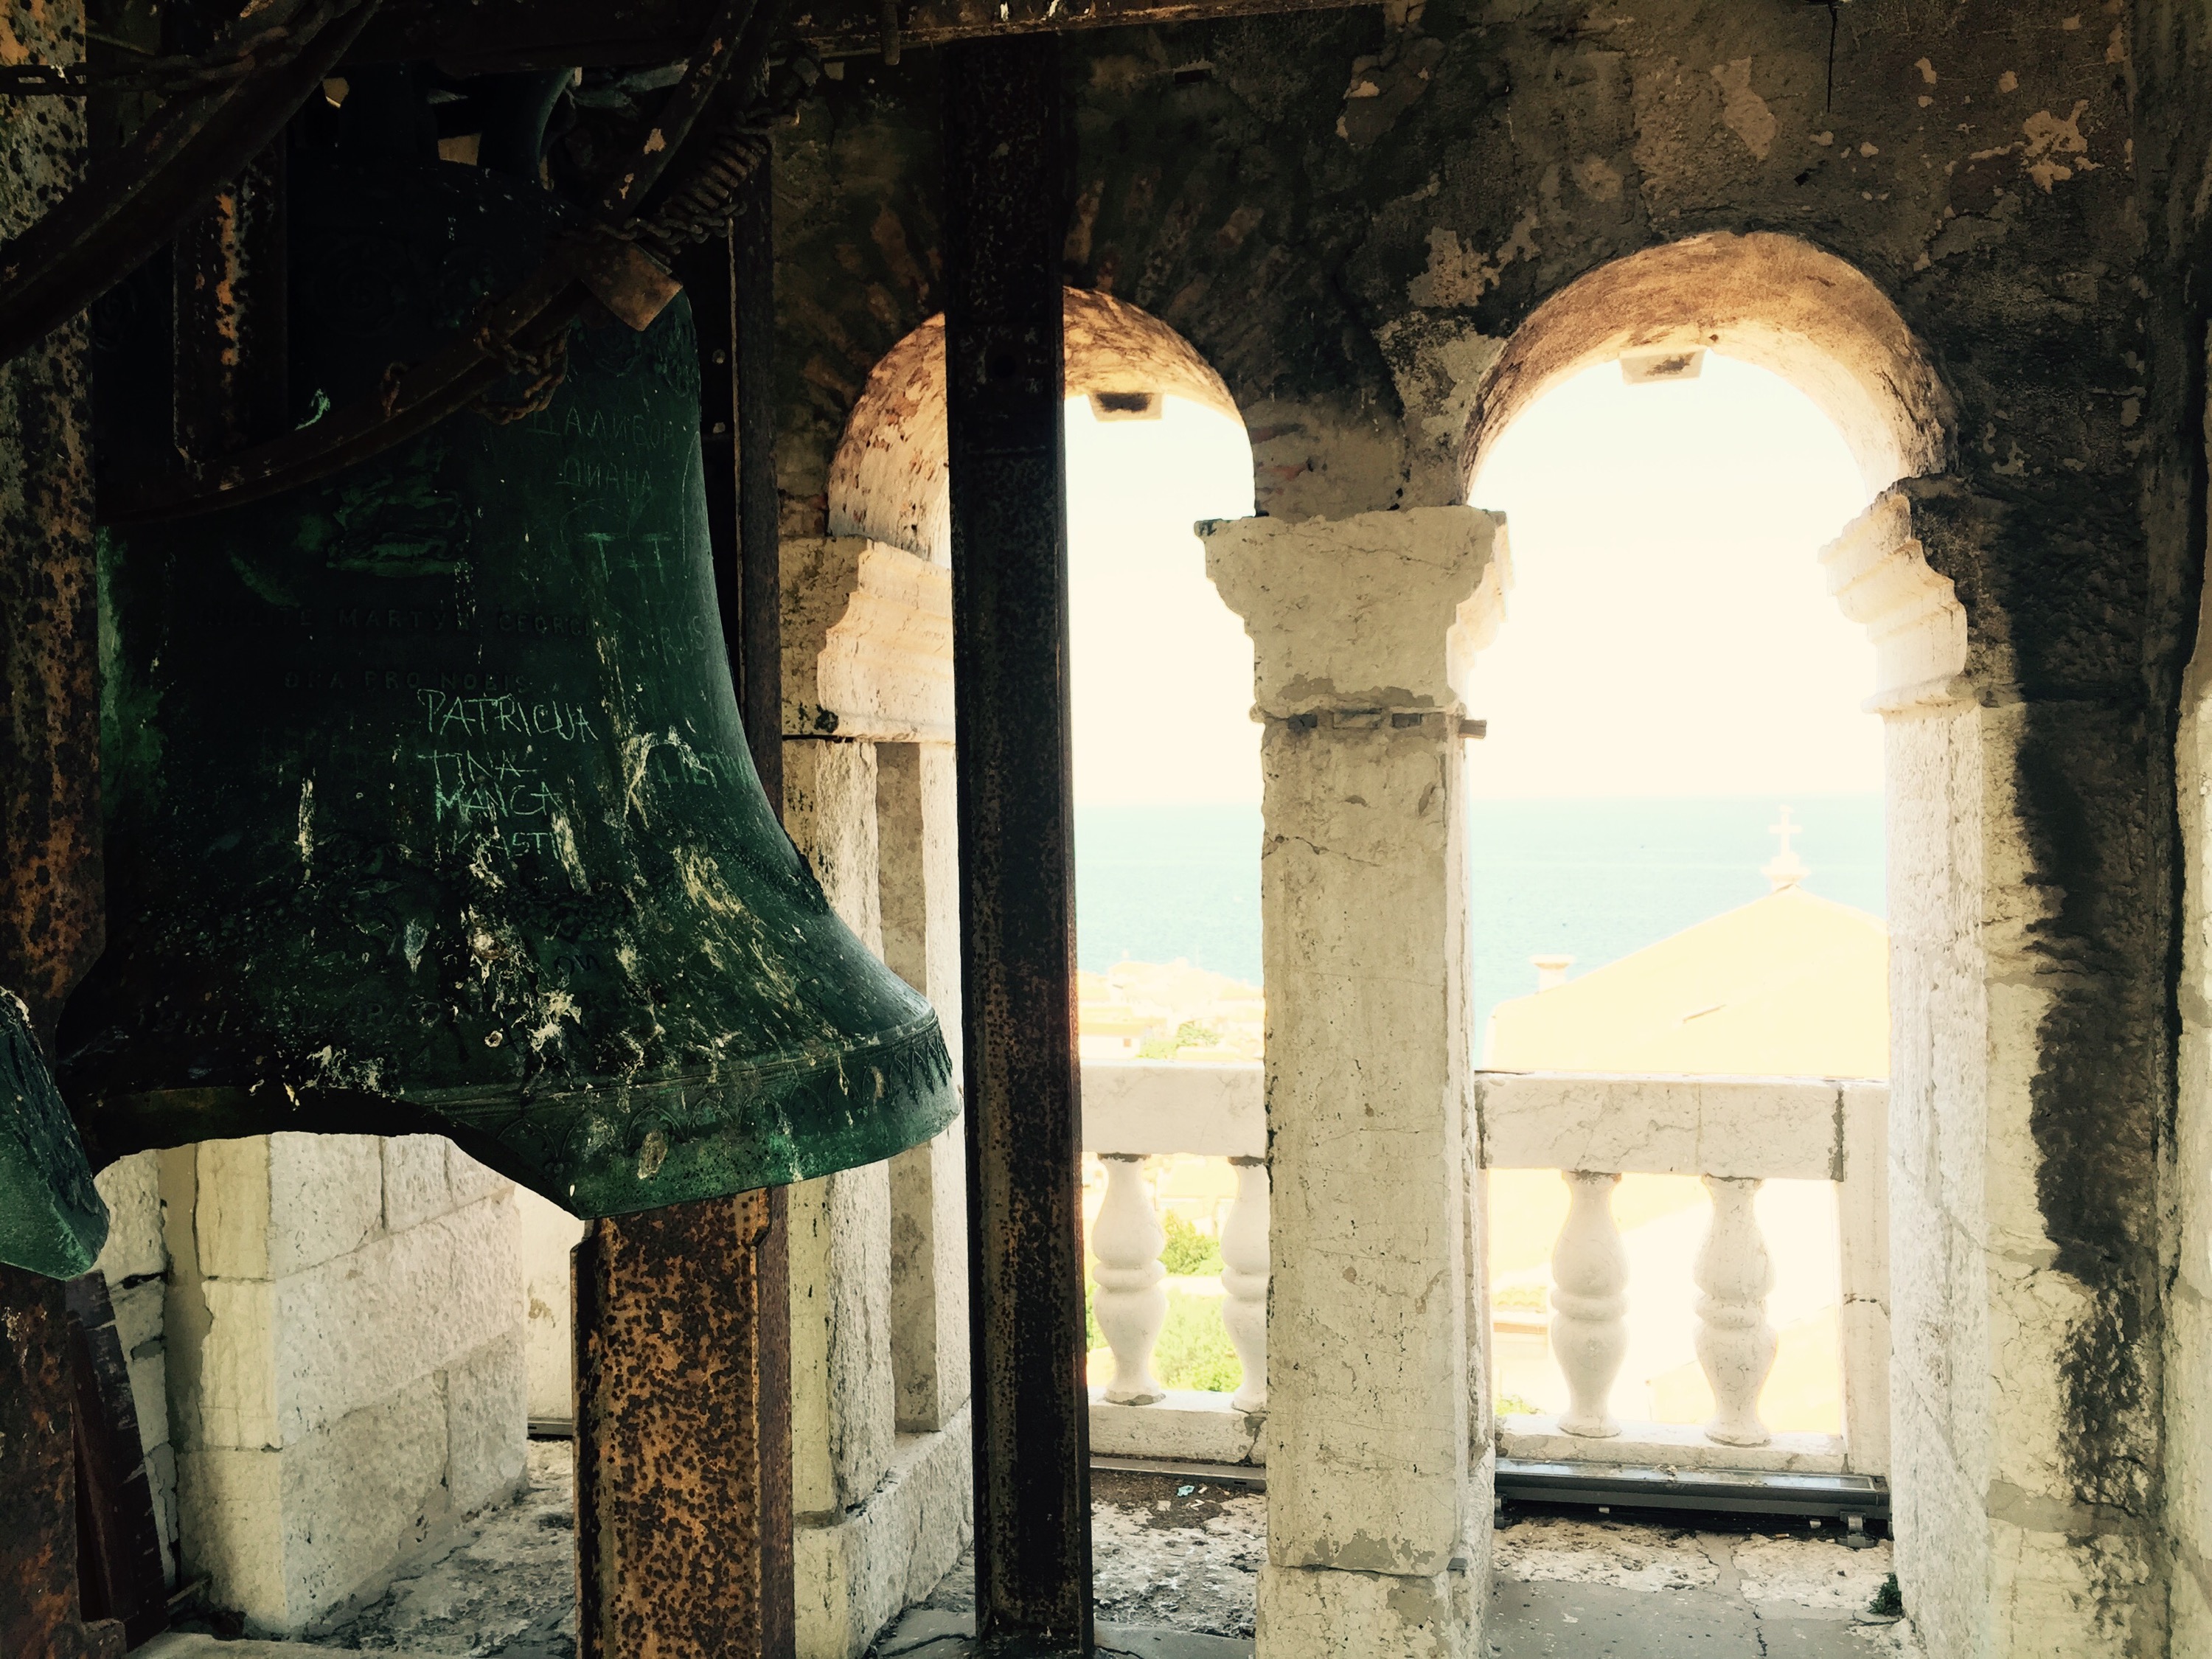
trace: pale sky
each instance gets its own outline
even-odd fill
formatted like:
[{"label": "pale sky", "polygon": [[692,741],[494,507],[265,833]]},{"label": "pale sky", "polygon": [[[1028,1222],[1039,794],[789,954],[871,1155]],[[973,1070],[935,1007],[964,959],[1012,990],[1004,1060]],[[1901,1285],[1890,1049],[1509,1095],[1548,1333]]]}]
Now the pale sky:
[{"label": "pale sky", "polygon": [[1097,422],[1086,398],[1070,400],[1066,413],[1075,799],[1085,805],[1259,801],[1258,728],[1250,722],[1253,655],[1240,620],[1224,605],[1204,571],[1202,548],[1191,527],[1200,519],[1249,516],[1253,507],[1250,447],[1240,424],[1200,404],[1167,397],[1161,420]]},{"label": "pale sky", "polygon": [[[1492,451],[1470,499],[1508,514],[1515,576],[1504,626],[1478,663],[1470,712],[1490,720],[1490,737],[1469,750],[1474,793],[1485,796],[1804,794],[1881,789],[1881,725],[1859,708],[1872,688],[1872,649],[1824,592],[1816,550],[1863,507],[1867,493],[1839,434],[1812,403],[1776,375],[1709,354],[1698,380],[1628,386],[1609,362],[1567,380],[1522,414]],[[1257,801],[1259,784],[1249,641],[1206,579],[1193,520],[1251,510],[1249,447],[1235,422],[1172,398],[1159,422],[1095,422],[1085,400],[1070,403],[1067,422],[1076,798],[1085,805]]]}]

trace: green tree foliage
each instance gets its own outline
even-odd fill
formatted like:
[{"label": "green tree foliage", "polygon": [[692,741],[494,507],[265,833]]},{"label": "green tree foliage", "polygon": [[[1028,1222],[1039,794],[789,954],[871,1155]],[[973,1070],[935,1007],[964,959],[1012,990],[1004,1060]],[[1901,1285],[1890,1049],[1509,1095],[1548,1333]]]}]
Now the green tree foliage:
[{"label": "green tree foliage", "polygon": [[1160,1258],[1169,1274],[1181,1276],[1213,1276],[1221,1273],[1224,1265],[1217,1237],[1200,1230],[1194,1222],[1170,1212],[1164,1218],[1166,1243]]}]

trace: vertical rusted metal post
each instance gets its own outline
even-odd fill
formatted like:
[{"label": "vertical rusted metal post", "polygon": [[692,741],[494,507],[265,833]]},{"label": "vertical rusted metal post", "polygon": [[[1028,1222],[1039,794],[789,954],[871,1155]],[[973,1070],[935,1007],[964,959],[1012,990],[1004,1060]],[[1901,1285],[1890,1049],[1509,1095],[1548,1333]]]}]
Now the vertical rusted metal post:
[{"label": "vertical rusted metal post", "polygon": [[8,1335],[0,1345],[0,1656],[40,1656],[40,1659],[119,1659],[125,1650],[124,1626],[113,1620],[83,1623],[80,1613],[72,1395],[64,1289],[61,1283],[0,1264],[0,1327]]},{"label": "vertical rusted metal post", "polygon": [[174,439],[180,455],[195,465],[281,434],[285,424],[289,366],[284,149],[281,139],[238,178],[227,183],[179,234],[174,245]]},{"label": "vertical rusted metal post", "polygon": [[[187,222],[173,243],[173,434],[177,448],[188,465],[197,465],[281,434],[287,424],[289,380],[289,286],[286,143],[282,136]],[[227,18],[222,7],[204,0],[168,7],[167,23],[172,51],[200,51],[211,45]]]},{"label": "vertical rusted metal post", "polygon": [[[62,1003],[101,950],[104,937],[99,824],[99,693],[85,322],[81,317],[0,369],[0,984],[23,998],[40,1042],[49,1052]],[[123,1653],[122,1626],[81,1617],[74,1469],[74,1413],[64,1285],[20,1269],[0,1269],[0,1654],[77,1659]],[[85,145],[84,114],[72,100],[21,100],[0,106],[0,152],[17,179],[0,215],[0,239],[18,234],[76,179]],[[32,60],[67,61],[82,44],[82,8],[67,3],[15,11],[16,48]]]},{"label": "vertical rusted metal post", "polygon": [[1074,1022],[1074,928],[1068,686],[1060,252],[1065,214],[1060,82],[1054,36],[979,41],[948,48],[945,65],[946,328],[975,1418],[978,1636],[1049,1650],[1087,1653],[1093,1641],[1079,1170],[1079,1106]]},{"label": "vertical rusted metal post", "polygon": [[773,1304],[757,1265],[769,1221],[768,1194],[756,1191],[596,1222],[574,1253],[579,1659],[744,1659],[764,1651],[763,1469],[775,1449],[763,1443],[763,1328],[788,1321]]},{"label": "vertical rusted metal post", "polygon": [[[646,1652],[674,1659],[790,1659],[795,1634],[792,1520],[788,1258],[785,1193],[779,1188],[597,1222],[574,1254],[579,1650],[582,1659],[627,1659]],[[773,462],[772,295],[765,251],[734,232],[697,248],[682,268],[698,335],[702,392],[701,433],[719,603],[748,744],[770,803],[781,812],[781,667]],[[745,456],[768,457],[763,537],[760,468],[746,469]]]}]

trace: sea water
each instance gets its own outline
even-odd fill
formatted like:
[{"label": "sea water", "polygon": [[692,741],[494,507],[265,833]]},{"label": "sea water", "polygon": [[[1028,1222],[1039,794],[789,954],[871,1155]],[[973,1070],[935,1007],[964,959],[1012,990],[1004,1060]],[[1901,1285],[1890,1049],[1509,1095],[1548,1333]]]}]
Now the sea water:
[{"label": "sea water", "polygon": [[[1768,892],[1760,866],[1775,856],[1780,802],[1765,797],[1479,800],[1473,804],[1468,833],[1474,1031],[1484,1032],[1493,1005],[1535,989],[1535,955],[1573,956],[1573,977]],[[1179,957],[1255,985],[1261,982],[1259,891],[1261,816],[1257,807],[1227,805],[1084,806],[1077,810],[1079,962],[1100,972],[1125,957],[1162,963]],[[1796,852],[1810,871],[1805,890],[1876,915],[1885,914],[1881,797],[1868,794],[1790,798]]]}]

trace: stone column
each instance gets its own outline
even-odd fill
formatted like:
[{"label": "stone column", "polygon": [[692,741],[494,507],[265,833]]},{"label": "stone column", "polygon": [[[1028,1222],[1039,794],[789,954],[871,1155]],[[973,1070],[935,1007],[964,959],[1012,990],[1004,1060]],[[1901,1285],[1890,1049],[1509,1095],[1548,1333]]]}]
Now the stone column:
[{"label": "stone column", "polygon": [[1258,1642],[1261,1659],[1453,1659],[1478,1653],[1492,1505],[1483,1255],[1468,1073],[1472,1054],[1467,959],[1462,687],[1474,653],[1494,627],[1508,574],[1502,520],[1468,507],[1362,514],[1340,521],[1249,520],[1206,526],[1208,572],[1255,642],[1256,716],[1263,724],[1262,928],[1269,1024],[1267,1064],[1273,1194],[1273,1287],[1268,1332],[1268,1557],[1259,1589]]},{"label": "stone column", "polygon": [[[940,1430],[965,1406],[969,1395],[964,1128],[957,1120],[929,1142],[891,1160],[892,1242],[891,1332],[898,1427],[904,1432]],[[957,1073],[961,1063],[957,806],[953,749],[948,741],[878,744],[878,887],[885,961],[936,1006]]]},{"label": "stone column", "polygon": [[[957,1559],[969,1534],[970,1492],[962,1138],[957,1121],[934,1140],[890,1160],[793,1187],[790,1200],[797,1651],[802,1659],[855,1659],[889,1620],[929,1590]],[[782,548],[786,825],[847,926],[935,1004],[957,1054],[957,925],[952,821],[950,571],[914,555],[860,538],[786,538]]]},{"label": "stone column", "polygon": [[[1951,582],[1929,568],[1916,518],[1943,525],[1957,500],[1940,480],[1887,491],[1821,555],[1831,592],[1876,645],[1876,709],[1884,715],[1892,1062],[1888,1139],[1892,1476],[1900,1589],[1928,1653],[2003,1656],[2129,1654],[2159,1547],[2140,1520],[2081,1487],[2079,1449],[2121,1425],[2074,1421],[2068,1386],[2096,1351],[2094,1291],[2066,1265],[2043,1195],[2037,1120],[2055,995],[2050,946],[2038,938],[2059,902],[2035,866],[2016,799],[2033,709],[2013,684],[2002,644],[1974,641]],[[2171,1478],[2181,1487],[2196,1475],[2185,1442]],[[2065,1078],[2057,1089],[2099,1088],[2100,1079]]]},{"label": "stone column", "polygon": [[[793,1185],[789,1195],[794,1516],[801,1533],[839,1525],[846,1511],[866,1499],[890,1466],[895,1419],[890,1343],[890,1164],[880,1162]],[[785,762],[786,828],[814,868],[835,910],[863,942],[880,952],[882,934],[876,886],[875,750],[867,742],[787,741]],[[809,1655],[808,1547],[799,1545],[799,1651]]]}]

